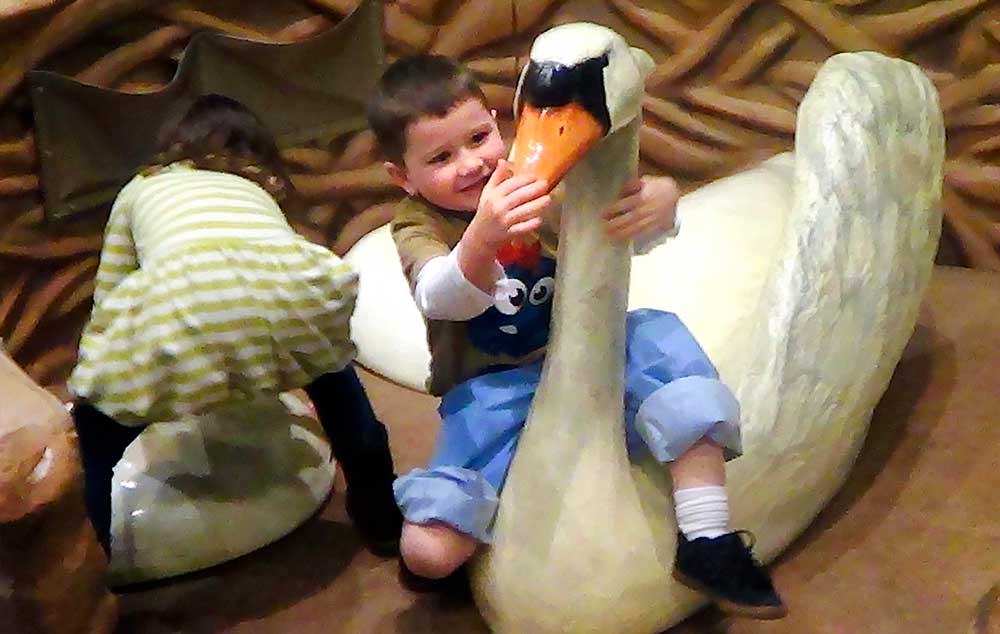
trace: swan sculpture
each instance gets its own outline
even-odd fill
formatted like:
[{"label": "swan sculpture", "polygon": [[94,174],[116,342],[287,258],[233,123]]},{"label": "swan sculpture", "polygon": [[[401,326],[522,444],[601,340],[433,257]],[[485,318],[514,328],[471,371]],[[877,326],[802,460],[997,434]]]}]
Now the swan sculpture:
[{"label": "swan sculpture", "polygon": [[[757,310],[743,326],[750,339],[731,336],[722,376],[736,384],[746,419],[744,454],[729,471],[736,526],[748,526],[759,535],[759,548],[770,558],[810,521],[843,480],[863,440],[868,417],[914,325],[918,303],[929,276],[940,224],[937,207],[943,140],[939,120],[925,106],[934,101],[929,83],[906,63],[862,56],[829,63],[800,110],[795,208],[778,243],[783,255],[769,273]],[[536,39],[530,59],[580,65],[596,55],[608,55],[604,84],[612,131],[566,174],[554,321],[544,372],[502,496],[493,545],[475,567],[474,594],[488,623],[498,632],[658,632],[695,606],[695,596],[671,579],[676,530],[668,503],[671,487],[658,464],[630,465],[623,432],[623,340],[630,253],[605,238],[599,215],[635,168],[642,75],[636,72],[635,55],[616,34],[600,26],[579,24],[554,28]],[[664,287],[717,252],[707,243],[701,257],[662,272]],[[851,105],[852,119],[839,115]]]},{"label": "swan sculpture", "polygon": [[[652,634],[680,621],[704,601],[671,578],[676,536],[668,477],[658,463],[633,465],[627,459],[622,426],[622,325],[626,308],[646,306],[678,313],[716,363],[722,379],[734,388],[743,410],[743,455],[726,465],[733,523],[757,534],[757,555],[770,561],[804,529],[842,484],[864,440],[871,414],[914,327],[939,238],[944,129],[935,89],[917,66],[873,53],[840,54],[825,62],[799,109],[795,153],[775,157],[754,170],[705,187],[681,199],[681,235],[636,260],[630,276],[628,252],[605,241],[596,216],[634,168],[644,61],[615,33],[597,25],[573,24],[546,31],[532,47],[531,59],[581,63],[596,55],[608,54],[604,96],[612,121],[611,132],[566,173],[556,301],[544,375],[502,494],[492,546],[473,564],[473,596],[490,627],[498,633]],[[353,324],[361,361],[411,385],[426,377],[420,325],[387,233],[382,230],[361,241],[345,258],[361,272],[360,297]],[[390,350],[366,346],[375,331],[402,333],[414,338]],[[378,317],[370,309],[373,301],[381,304]]]}]

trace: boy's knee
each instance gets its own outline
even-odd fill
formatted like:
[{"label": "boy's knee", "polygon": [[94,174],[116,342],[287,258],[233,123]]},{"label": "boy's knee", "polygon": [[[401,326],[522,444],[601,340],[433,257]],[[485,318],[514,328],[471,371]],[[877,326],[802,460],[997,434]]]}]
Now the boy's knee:
[{"label": "boy's knee", "polygon": [[400,544],[400,553],[408,569],[418,576],[433,579],[440,579],[446,577],[457,569],[471,557],[479,543],[475,539],[444,524],[435,522],[427,524],[404,523]]}]

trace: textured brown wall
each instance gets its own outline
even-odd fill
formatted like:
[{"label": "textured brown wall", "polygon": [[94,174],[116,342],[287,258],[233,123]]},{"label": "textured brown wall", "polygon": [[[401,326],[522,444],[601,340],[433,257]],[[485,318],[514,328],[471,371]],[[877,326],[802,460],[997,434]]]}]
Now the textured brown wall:
[{"label": "textured brown wall", "polygon": [[[398,0],[384,5],[386,37],[391,56],[427,50],[457,56],[479,73],[508,130],[513,87],[532,38],[547,26],[575,20],[593,20],[623,31],[632,43],[647,49],[659,64],[649,82],[642,142],[642,170],[673,175],[687,190],[792,146],[796,109],[822,59],[840,51],[875,50],[921,63],[940,90],[948,133],[945,203],[946,228],[938,261],[1000,271],[1000,0],[732,0],[560,0]],[[29,104],[22,82],[26,69],[51,68],[96,84],[128,91],[156,90],[171,78],[180,52],[195,29],[212,29],[260,40],[293,41],[330,28],[355,6],[358,0],[193,0],[165,3],[152,0],[34,0],[0,11],[0,138],[0,334],[12,356],[44,385],[63,381],[73,362],[77,337],[88,312],[105,213],[100,211],[54,227],[43,222]],[[292,219],[298,230],[342,253],[362,234],[387,220],[393,192],[374,157],[370,135],[361,133],[323,147],[291,148],[284,156],[310,206]]]}]

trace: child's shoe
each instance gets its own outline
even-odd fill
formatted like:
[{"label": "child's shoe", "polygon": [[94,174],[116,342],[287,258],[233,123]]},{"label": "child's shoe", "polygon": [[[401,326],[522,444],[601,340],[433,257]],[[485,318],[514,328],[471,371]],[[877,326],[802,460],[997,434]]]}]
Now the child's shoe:
[{"label": "child's shoe", "polygon": [[787,615],[787,609],[774,587],[768,573],[753,557],[750,546],[746,545],[740,535],[747,531],[736,531],[714,538],[701,537],[689,541],[682,533],[678,532],[678,547],[673,575],[676,580],[688,587],[703,593],[713,600],[721,610],[730,614],[761,619],[778,619]]},{"label": "child's shoe", "polygon": [[347,487],[346,496],[346,510],[353,523],[365,541],[369,550],[376,555],[386,557],[395,555],[398,551],[403,519],[394,497],[391,480],[363,480]]}]

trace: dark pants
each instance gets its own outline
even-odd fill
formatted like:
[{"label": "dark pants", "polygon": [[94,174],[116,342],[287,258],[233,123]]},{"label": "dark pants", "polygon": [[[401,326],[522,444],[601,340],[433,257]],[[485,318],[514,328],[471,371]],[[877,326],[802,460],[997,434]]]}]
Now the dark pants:
[{"label": "dark pants", "polygon": [[[334,457],[341,466],[349,487],[355,482],[392,481],[394,472],[386,428],[376,417],[362,385],[354,369],[350,366],[344,370],[320,376],[305,388],[317,411],[320,423],[328,437]],[[133,427],[121,425],[89,403],[80,401],[74,406],[73,417],[78,435],[85,480],[85,500],[87,511],[102,546],[108,552],[110,543],[112,470],[122,457],[127,447],[142,432],[143,426]]]}]

